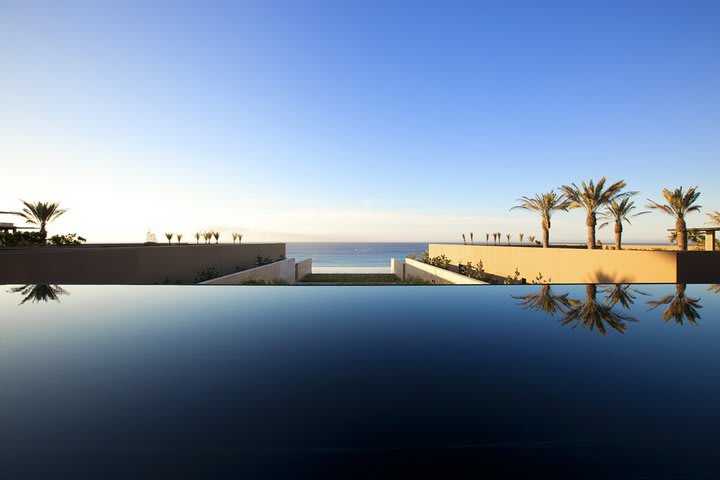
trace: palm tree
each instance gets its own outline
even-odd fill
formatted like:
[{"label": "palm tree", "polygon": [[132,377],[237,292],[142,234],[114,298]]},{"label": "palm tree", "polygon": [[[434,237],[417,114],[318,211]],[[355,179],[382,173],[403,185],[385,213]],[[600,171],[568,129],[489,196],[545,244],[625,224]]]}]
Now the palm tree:
[{"label": "palm tree", "polygon": [[580,187],[574,183],[570,185],[564,185],[560,188],[563,191],[570,203],[568,208],[583,208],[586,212],[586,223],[588,230],[588,235],[587,248],[593,250],[596,246],[595,228],[596,226],[596,215],[599,209],[608,204],[614,199],[635,194],[637,192],[631,192],[621,193],[622,189],[626,186],[625,182],[621,180],[612,184],[605,188],[606,178],[602,177],[596,184],[591,179],[587,185],[583,180]]},{"label": "palm tree", "polygon": [[524,236],[524,233],[519,233],[519,238],[521,246],[522,244]]},{"label": "palm tree", "polygon": [[196,244],[199,244],[199,240],[201,236],[200,232],[195,232],[194,236],[196,239]]},{"label": "palm tree", "polygon": [[489,243],[489,238],[490,234],[488,233],[486,233],[486,245],[490,244]]},{"label": "palm tree", "polygon": [[511,234],[506,234],[507,241],[507,245],[510,245]]},{"label": "palm tree", "polygon": [[533,197],[522,197],[517,201],[521,203],[510,209],[522,209],[535,212],[540,215],[542,220],[543,240],[543,247],[546,248],[549,246],[549,231],[551,227],[551,218],[553,214],[558,211],[567,211],[570,206],[570,202],[568,202],[564,194],[559,196],[553,190],[543,194],[537,194]]},{"label": "palm tree", "polygon": [[59,202],[52,203],[42,202],[31,203],[21,200],[25,207],[21,212],[17,212],[16,214],[23,217],[28,223],[40,226],[40,232],[43,237],[47,236],[46,225],[67,212],[67,209],[61,209]]},{"label": "palm tree", "polygon": [[207,231],[203,233],[203,238],[205,239],[205,243],[208,244],[209,244],[210,241],[213,235],[214,234],[210,231]]},{"label": "palm tree", "polygon": [[464,246],[465,245],[467,245],[465,234],[463,232],[462,237]]},{"label": "palm tree", "polygon": [[474,245],[474,233],[472,232],[470,232],[470,241],[471,245]]},{"label": "palm tree", "polygon": [[682,186],[671,192],[668,188],[663,189],[663,196],[666,203],[662,204],[648,199],[649,203],[648,208],[659,210],[676,218],[676,229],[678,236],[678,248],[681,250],[687,250],[687,233],[685,217],[688,213],[700,211],[701,206],[693,204],[697,201],[700,194],[697,190],[697,186],[689,188],[687,192],[683,192]]},{"label": "palm tree", "polygon": [[[688,247],[691,243],[697,246],[703,245],[705,241],[705,233],[694,229],[687,231],[687,239]],[[677,230],[672,230],[668,236],[668,240],[672,243],[678,243],[678,235]]]},{"label": "palm tree", "polygon": [[720,211],[715,211],[712,213],[706,213],[706,214],[710,219],[710,221],[705,223],[715,224],[714,225],[720,226]]},{"label": "palm tree", "polygon": [[650,212],[644,211],[636,213],[630,213],[637,208],[634,202],[630,200],[630,194],[620,199],[613,199],[608,204],[605,211],[599,215],[605,221],[598,227],[601,229],[607,226],[614,221],[615,231],[615,246],[616,250],[621,250],[623,226],[623,222],[627,222],[628,226],[631,224],[630,219]]},{"label": "palm tree", "polygon": [[529,240],[529,243],[532,245],[536,244],[535,243],[535,237],[533,236],[528,236]]},{"label": "palm tree", "polygon": [[662,305],[669,305],[664,311],[662,318],[666,322],[673,318],[677,324],[682,325],[685,319],[693,325],[697,325],[697,320],[701,318],[698,309],[703,308],[699,303],[700,299],[686,296],[685,292],[686,288],[686,284],[676,284],[676,290],[675,294],[668,295],[657,300],[646,302],[651,307],[648,311],[653,310]]},{"label": "palm tree", "polygon": [[216,241],[216,245],[217,244],[219,243],[219,239],[220,233],[218,232],[213,232],[212,234]]},{"label": "palm tree", "polygon": [[171,244],[171,240],[172,240],[174,234],[172,233],[165,233],[165,235],[168,241],[169,245]]},{"label": "palm tree", "polygon": [[178,244],[180,244],[181,240],[183,236],[183,234],[175,234],[176,238]]}]

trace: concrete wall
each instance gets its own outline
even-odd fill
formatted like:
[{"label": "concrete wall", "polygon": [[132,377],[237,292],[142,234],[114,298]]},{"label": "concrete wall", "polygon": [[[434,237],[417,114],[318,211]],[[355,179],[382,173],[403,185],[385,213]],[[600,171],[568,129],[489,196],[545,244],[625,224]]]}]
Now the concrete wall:
[{"label": "concrete wall", "polygon": [[312,260],[313,259],[309,258],[295,263],[295,282],[301,281],[308,275],[312,273]]},{"label": "concrete wall", "polygon": [[291,284],[295,284],[296,267],[295,258],[289,259],[231,274],[199,283],[202,285],[239,285],[253,280],[260,281],[264,281],[268,283],[275,281],[283,281]]},{"label": "concrete wall", "polygon": [[402,260],[391,258],[391,265],[390,272],[396,276],[401,280],[405,279],[405,264]]},{"label": "concrete wall", "polygon": [[531,283],[540,272],[545,281],[550,280],[555,283],[715,283],[720,281],[720,254],[716,252],[642,251],[589,250],[585,249],[519,247],[507,246],[473,246],[442,244],[429,244],[430,257],[445,255],[455,265],[469,261],[476,263],[482,259],[485,271],[501,276],[514,275],[516,267],[520,272],[520,276]]},{"label": "concrete wall", "polygon": [[[434,283],[449,284],[480,285],[486,285],[487,283],[456,273],[407,258],[402,268],[398,265],[402,263],[392,258],[391,265],[392,271],[402,280],[413,278],[429,281]],[[403,273],[395,273],[401,271]]]},{"label": "concrete wall", "polygon": [[21,284],[44,283],[71,284],[151,284],[168,282],[194,283],[198,272],[213,267],[222,275],[253,267],[258,256],[276,259],[286,254],[286,244],[274,244],[164,245],[144,246],[140,245],[100,246],[89,245],[81,246],[55,247],[0,248],[0,284]]}]

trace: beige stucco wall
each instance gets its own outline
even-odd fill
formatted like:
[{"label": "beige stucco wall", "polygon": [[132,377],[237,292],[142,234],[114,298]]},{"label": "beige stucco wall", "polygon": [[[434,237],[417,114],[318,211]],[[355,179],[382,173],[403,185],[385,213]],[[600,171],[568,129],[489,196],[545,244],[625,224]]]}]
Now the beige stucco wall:
[{"label": "beige stucco wall", "polygon": [[197,273],[210,267],[214,268],[222,275],[253,267],[258,256],[276,259],[285,255],[286,247],[281,242],[270,244],[166,245],[145,246],[137,245],[96,246],[92,245],[61,247],[0,248],[0,284],[21,284],[44,283],[71,284],[151,284],[167,282],[194,283]]},{"label": "beige stucco wall", "polygon": [[312,273],[312,260],[313,259],[310,258],[297,262],[296,261],[295,272],[296,270],[295,278],[295,282],[300,281],[304,279],[308,275]]},{"label": "beige stucco wall", "polygon": [[[678,279],[678,255],[696,255],[706,253],[716,256],[715,261],[720,261],[720,257],[714,252],[640,251],[593,250],[569,248],[548,248],[501,246],[473,246],[442,244],[429,244],[429,253],[430,257],[446,255],[455,265],[469,261],[476,263],[482,259],[485,271],[501,276],[514,275],[516,267],[520,272],[520,276],[531,283],[540,272],[545,280],[551,279],[552,283],[676,283]],[[698,280],[688,280],[700,265],[696,265],[682,277],[689,283],[709,282],[708,277]]]},{"label": "beige stucco wall", "polygon": [[[421,262],[407,258],[404,267],[404,276],[399,276],[403,280],[413,278],[417,278],[435,283],[443,283],[463,285],[486,285],[487,283],[456,273]],[[396,268],[395,264],[391,264]]]},{"label": "beige stucco wall", "polygon": [[207,281],[201,283],[201,285],[239,285],[252,280],[269,282],[281,280],[291,284],[295,284],[295,277],[296,267],[295,258],[285,260],[220,277]]}]

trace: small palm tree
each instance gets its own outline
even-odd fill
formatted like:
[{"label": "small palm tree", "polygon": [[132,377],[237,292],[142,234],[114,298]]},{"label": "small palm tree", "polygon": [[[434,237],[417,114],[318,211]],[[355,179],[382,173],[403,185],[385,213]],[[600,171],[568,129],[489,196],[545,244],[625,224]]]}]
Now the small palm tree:
[{"label": "small palm tree", "polygon": [[490,244],[489,243],[489,238],[490,234],[488,233],[486,233],[486,245]]},{"label": "small palm tree", "polygon": [[535,212],[540,214],[542,220],[543,242],[543,247],[546,248],[549,246],[549,231],[551,227],[551,218],[554,213],[558,211],[567,211],[570,206],[570,202],[566,199],[565,195],[559,195],[552,191],[542,194],[537,194],[533,197],[522,197],[518,200],[519,204],[510,209],[522,209]]},{"label": "small palm tree", "polygon": [[464,246],[465,245],[467,245],[465,234],[463,232],[462,237]]},{"label": "small palm tree", "polygon": [[616,250],[621,250],[623,226],[623,222],[627,222],[628,226],[631,224],[630,219],[650,212],[644,211],[636,213],[630,213],[637,208],[634,202],[630,200],[630,196],[626,196],[618,200],[613,198],[607,206],[605,211],[600,215],[604,222],[598,227],[601,229],[607,226],[614,221],[615,231],[615,246]]},{"label": "small palm tree", "polygon": [[537,237],[533,236],[528,236],[529,240],[529,243],[532,245],[536,244],[535,243],[535,238]]},{"label": "small palm tree", "polygon": [[519,242],[522,246],[523,239],[524,237],[524,233],[519,233]]},{"label": "small palm tree", "polygon": [[213,232],[212,234],[216,241],[216,244],[220,243],[219,242],[220,233],[218,232]]},{"label": "small palm tree", "polygon": [[203,238],[205,239],[205,243],[208,244],[209,244],[211,239],[212,239],[213,234],[211,231],[207,231],[203,233]]},{"label": "small palm tree", "polygon": [[65,209],[61,209],[59,202],[53,203],[41,202],[31,203],[21,200],[25,207],[21,212],[17,212],[16,214],[23,217],[28,223],[40,226],[40,232],[44,238],[47,236],[47,232],[46,228],[47,224],[56,219],[68,211]]},{"label": "small palm tree", "polygon": [[507,245],[510,245],[511,234],[506,234],[507,241]]},{"label": "small palm tree", "polygon": [[175,234],[176,238],[178,244],[180,244],[181,240],[182,240],[183,234]]},{"label": "small palm tree", "polygon": [[234,245],[237,239],[237,233],[233,232],[232,231],[231,235],[233,242]]},{"label": "small palm tree", "polygon": [[710,221],[705,223],[709,223],[718,226],[720,226],[720,211],[715,211],[712,213],[706,213],[706,214],[710,219]]},{"label": "small palm tree", "polygon": [[194,236],[196,239],[196,244],[199,244],[199,240],[201,236],[200,232],[195,232]]},{"label": "small palm tree", "polygon": [[165,233],[165,235],[168,241],[169,245],[171,244],[171,240],[172,240],[174,234],[172,233]]},{"label": "small palm tree", "polygon": [[685,217],[688,213],[700,211],[701,206],[693,204],[697,201],[700,194],[697,190],[697,186],[689,188],[687,192],[683,192],[682,186],[671,192],[668,188],[663,189],[664,204],[649,200],[648,208],[659,210],[676,218],[676,229],[678,236],[678,248],[681,250],[687,250],[687,230],[685,221]]},{"label": "small palm tree", "polygon": [[238,233],[237,237],[238,239],[238,244],[240,244],[242,240],[243,235]]},{"label": "small palm tree", "polygon": [[470,232],[470,241],[471,245],[474,245],[474,233],[472,232]]},{"label": "small palm tree", "polygon": [[635,194],[636,192],[622,192],[626,185],[622,180],[614,183],[605,188],[606,178],[602,177],[596,184],[591,179],[587,185],[583,180],[580,187],[574,183],[570,185],[564,185],[560,188],[564,193],[570,202],[569,209],[582,208],[586,210],[586,223],[588,230],[588,234],[587,249],[594,249],[596,246],[596,215],[599,210],[608,204],[613,200],[618,198]]}]

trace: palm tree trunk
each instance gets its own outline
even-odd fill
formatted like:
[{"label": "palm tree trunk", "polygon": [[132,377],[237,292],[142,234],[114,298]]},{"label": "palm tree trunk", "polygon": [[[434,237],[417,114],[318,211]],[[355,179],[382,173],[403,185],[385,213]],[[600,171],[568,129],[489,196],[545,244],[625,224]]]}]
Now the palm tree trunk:
[{"label": "palm tree trunk", "polygon": [[678,249],[685,251],[687,250],[687,235],[686,224],[684,219],[679,218],[676,222],[676,229],[678,241]]},{"label": "palm tree trunk", "polygon": [[623,227],[622,229],[622,224],[620,222],[616,222],[615,225],[615,246],[616,250],[621,250],[622,235]]},{"label": "palm tree trunk", "polygon": [[586,287],[586,297],[588,301],[594,301],[596,297],[597,293],[597,285],[593,284],[587,284]]},{"label": "palm tree trunk", "polygon": [[594,213],[588,213],[586,221],[586,224],[588,228],[588,236],[587,249],[594,249],[596,242],[595,230],[596,222],[596,217]]},{"label": "palm tree trunk", "polygon": [[543,219],[542,226],[543,244],[543,248],[548,248],[549,246],[549,232],[551,224],[549,219]]}]

